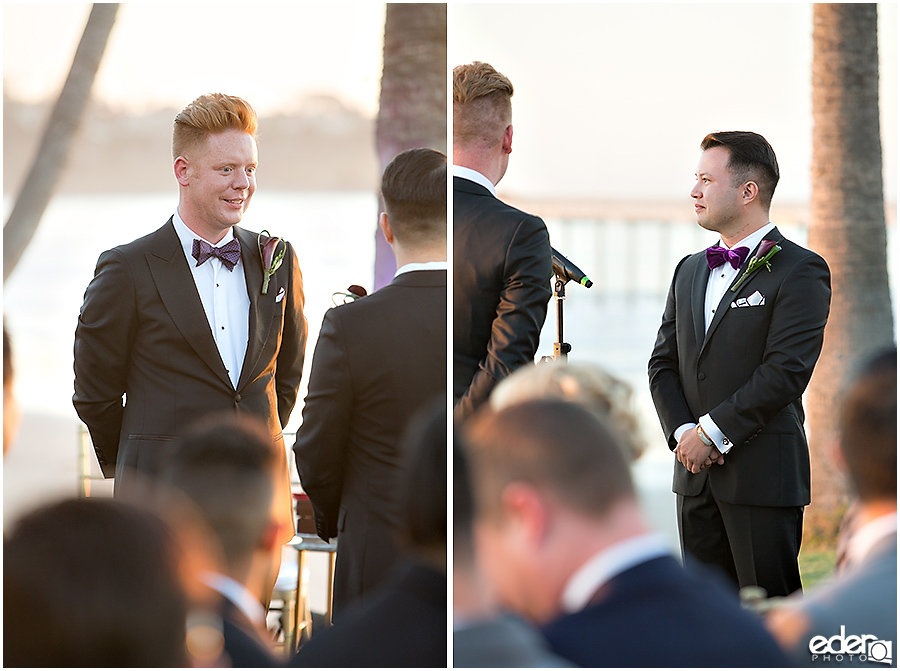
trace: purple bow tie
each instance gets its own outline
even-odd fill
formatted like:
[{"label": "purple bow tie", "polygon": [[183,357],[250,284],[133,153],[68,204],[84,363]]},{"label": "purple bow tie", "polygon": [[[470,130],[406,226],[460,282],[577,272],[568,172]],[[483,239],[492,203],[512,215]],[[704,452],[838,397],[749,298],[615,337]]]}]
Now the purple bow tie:
[{"label": "purple bow tie", "polygon": [[710,271],[722,265],[727,261],[734,269],[738,269],[744,261],[749,253],[749,248],[745,247],[738,247],[733,249],[729,249],[718,246],[713,246],[706,249],[706,257]]},{"label": "purple bow tie", "polygon": [[235,238],[220,247],[214,247],[204,240],[194,238],[192,251],[192,255],[197,261],[196,266],[200,266],[208,260],[213,257],[219,258],[227,270],[232,271],[236,264],[240,261],[241,255],[240,242]]}]

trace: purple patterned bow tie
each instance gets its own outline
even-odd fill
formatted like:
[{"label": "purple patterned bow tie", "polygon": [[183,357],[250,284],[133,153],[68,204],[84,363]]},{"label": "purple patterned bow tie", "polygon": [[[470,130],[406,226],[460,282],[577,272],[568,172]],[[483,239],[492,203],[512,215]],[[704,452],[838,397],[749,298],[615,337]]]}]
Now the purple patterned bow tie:
[{"label": "purple patterned bow tie", "polygon": [[240,243],[236,238],[220,247],[214,247],[204,240],[198,239],[194,239],[193,244],[192,255],[197,261],[196,266],[200,266],[210,258],[214,257],[219,258],[227,270],[232,271],[235,265],[240,261],[241,254]]},{"label": "purple patterned bow tie", "polygon": [[749,248],[743,246],[732,249],[723,248],[717,245],[706,249],[706,257],[710,271],[722,265],[727,261],[734,269],[738,269],[744,261],[749,253]]}]

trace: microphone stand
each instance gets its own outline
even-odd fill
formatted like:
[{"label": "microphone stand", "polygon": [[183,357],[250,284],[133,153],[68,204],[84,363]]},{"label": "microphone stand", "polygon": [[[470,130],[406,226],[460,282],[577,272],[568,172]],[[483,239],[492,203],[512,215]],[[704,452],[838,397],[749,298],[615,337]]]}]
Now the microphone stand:
[{"label": "microphone stand", "polygon": [[[556,301],[557,309],[557,340],[554,344],[554,352],[552,360],[558,360],[567,361],[567,357],[572,348],[569,343],[564,342],[564,301],[566,297],[565,287],[566,281],[564,278],[557,274],[555,278],[554,291],[554,297]],[[548,360],[552,357],[544,357],[544,360]]]}]

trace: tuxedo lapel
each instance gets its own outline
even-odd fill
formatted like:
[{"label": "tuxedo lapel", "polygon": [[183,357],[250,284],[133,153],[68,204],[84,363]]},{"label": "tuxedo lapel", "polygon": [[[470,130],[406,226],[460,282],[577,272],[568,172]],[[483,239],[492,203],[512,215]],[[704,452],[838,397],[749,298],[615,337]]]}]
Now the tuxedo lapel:
[{"label": "tuxedo lapel", "polygon": [[274,275],[270,282],[267,294],[262,295],[263,272],[257,236],[245,230],[234,226],[234,233],[241,245],[241,261],[244,271],[250,303],[247,347],[237,387],[238,391],[254,376],[255,370],[272,328],[272,320],[276,306],[275,300],[280,287]]},{"label": "tuxedo lapel", "polygon": [[[760,271],[759,269],[749,278],[743,283],[738,291],[731,291],[731,287],[743,274],[749,266],[750,261],[759,249],[758,244],[748,255],[741,267],[734,281],[729,286],[717,307],[716,311],[709,328],[706,333],[706,337],[704,341],[704,347],[718,325],[730,309],[730,303],[740,296],[753,281]],[[783,241],[783,237],[779,232],[777,228],[773,228],[763,239],[779,242]],[[759,244],[762,244],[762,239]]]},{"label": "tuxedo lapel", "polygon": [[192,274],[171,220],[155,233],[151,250],[146,256],[150,272],[160,297],[170,317],[185,340],[220,379],[231,387],[231,382],[214,340]]},{"label": "tuxedo lapel", "polygon": [[705,322],[705,302],[706,290],[710,271],[704,255],[699,254],[694,270],[691,296],[692,314],[696,340],[699,350],[704,342],[706,333]]}]

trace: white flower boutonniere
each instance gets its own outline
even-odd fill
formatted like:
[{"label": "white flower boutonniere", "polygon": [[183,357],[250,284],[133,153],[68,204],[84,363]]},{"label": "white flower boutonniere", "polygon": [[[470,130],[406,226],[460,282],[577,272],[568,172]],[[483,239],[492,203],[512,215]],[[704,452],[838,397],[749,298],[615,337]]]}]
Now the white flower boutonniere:
[{"label": "white flower boutonniere", "polygon": [[734,292],[758,270],[763,266],[771,273],[770,259],[782,248],[772,240],[763,240],[757,252],[750,261],[747,268],[731,288],[730,290]]}]

